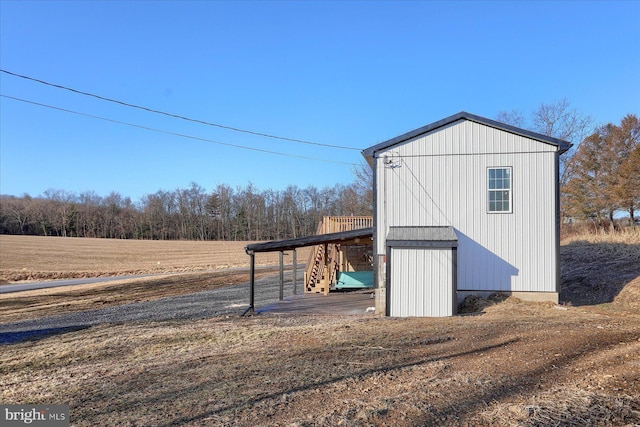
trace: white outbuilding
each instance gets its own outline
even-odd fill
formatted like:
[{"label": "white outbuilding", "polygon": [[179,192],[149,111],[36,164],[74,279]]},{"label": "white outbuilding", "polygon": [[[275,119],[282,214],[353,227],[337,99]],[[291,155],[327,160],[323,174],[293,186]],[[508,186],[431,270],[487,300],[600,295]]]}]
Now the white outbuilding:
[{"label": "white outbuilding", "polygon": [[366,149],[362,152],[374,171],[374,263],[376,287],[376,309],[378,313],[393,316],[449,316],[455,314],[457,303],[470,294],[482,296],[497,292],[515,296],[525,300],[558,301],[559,283],[559,156],[571,147],[568,142],[467,113],[462,112]]}]

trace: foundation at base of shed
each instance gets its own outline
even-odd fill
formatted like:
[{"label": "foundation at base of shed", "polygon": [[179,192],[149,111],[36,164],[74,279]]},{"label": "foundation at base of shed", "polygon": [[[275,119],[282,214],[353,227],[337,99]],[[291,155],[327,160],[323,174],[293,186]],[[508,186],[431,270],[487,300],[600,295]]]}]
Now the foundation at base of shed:
[{"label": "foundation at base of shed", "polygon": [[[474,295],[483,298],[487,298],[491,295],[496,294],[500,294],[506,296],[512,296],[523,301],[536,302],[550,302],[558,304],[559,300],[559,294],[555,292],[520,292],[498,291],[457,291],[456,299],[457,299],[456,305],[460,305],[467,296]],[[386,289],[377,288],[375,291],[375,314],[380,315],[385,315],[386,311]]]},{"label": "foundation at base of shed", "polygon": [[380,315],[386,315],[386,288],[376,288],[375,291],[375,314]]}]

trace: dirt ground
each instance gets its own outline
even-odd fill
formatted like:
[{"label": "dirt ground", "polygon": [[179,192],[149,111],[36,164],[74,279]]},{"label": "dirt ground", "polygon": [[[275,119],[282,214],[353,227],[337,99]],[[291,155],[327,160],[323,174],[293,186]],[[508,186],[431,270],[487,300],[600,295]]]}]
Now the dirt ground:
[{"label": "dirt ground", "polygon": [[[261,314],[249,317],[227,316],[207,319],[98,325],[80,330],[54,331],[47,337],[0,346],[0,400],[4,403],[47,403],[70,404],[72,425],[299,426],[408,426],[427,425],[488,426],[640,426],[640,261],[640,242],[625,242],[613,247],[607,242],[576,242],[562,246],[562,280],[567,286],[560,305],[524,302],[496,297],[476,302],[474,311],[450,318],[417,318],[403,319],[372,316],[314,316]],[[25,314],[32,318],[40,316],[38,307]]]},{"label": "dirt ground", "polygon": [[508,299],[475,315],[436,319],[401,319],[355,316],[260,315],[248,318],[235,317],[173,322],[103,325],[3,347],[0,359],[0,399],[7,403],[55,403],[70,404],[72,425],[255,425],[311,426],[358,425],[403,426],[428,425],[629,425],[640,424],[640,316],[636,313],[524,303]]}]

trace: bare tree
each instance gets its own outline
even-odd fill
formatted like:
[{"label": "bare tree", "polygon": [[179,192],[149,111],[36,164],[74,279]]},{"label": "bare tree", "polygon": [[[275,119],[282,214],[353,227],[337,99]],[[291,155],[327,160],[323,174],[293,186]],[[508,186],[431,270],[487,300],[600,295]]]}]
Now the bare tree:
[{"label": "bare tree", "polygon": [[500,122],[522,128],[530,127],[525,116],[525,115],[522,111],[514,109],[508,112],[505,111],[497,113],[496,120]]},{"label": "bare tree", "polygon": [[587,136],[593,133],[594,127],[594,121],[591,116],[585,115],[574,108],[565,97],[556,101],[542,104],[530,114],[530,118],[526,120],[526,115],[516,109],[509,112],[500,112],[497,116],[498,121],[534,131],[541,134],[561,139],[572,143],[573,147],[560,158],[560,183],[563,187],[570,178],[572,171],[570,161],[578,146]]},{"label": "bare tree", "polygon": [[217,212],[219,212],[219,218],[216,222],[216,240],[232,240],[232,228],[231,223],[234,212],[233,201],[235,198],[234,190],[228,185],[224,184],[219,184],[213,192],[212,195]]},{"label": "bare tree", "polygon": [[352,185],[353,190],[357,198],[357,207],[354,213],[356,215],[372,215],[373,207],[373,169],[366,163],[361,163],[358,165],[353,167],[353,172],[355,179]]},{"label": "bare tree", "polygon": [[300,188],[294,185],[289,185],[283,193],[283,207],[284,219],[288,226],[288,235],[294,238],[300,237],[304,232],[301,233],[302,223],[302,217],[304,213],[304,196]]},{"label": "bare tree", "polygon": [[21,234],[27,234],[27,230],[30,220],[30,216],[28,210],[28,204],[22,199],[11,196],[7,197],[3,197],[0,203],[0,217],[2,220],[3,229],[10,233]]}]

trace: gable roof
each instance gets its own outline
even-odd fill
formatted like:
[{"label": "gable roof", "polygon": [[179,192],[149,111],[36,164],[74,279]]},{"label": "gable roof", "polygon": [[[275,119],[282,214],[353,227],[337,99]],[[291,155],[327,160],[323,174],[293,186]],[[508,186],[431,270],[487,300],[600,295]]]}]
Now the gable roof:
[{"label": "gable roof", "polygon": [[567,141],[537,133],[493,120],[462,111],[456,114],[388,140],[363,150],[362,153],[365,157],[372,157],[375,152],[381,151],[408,140],[429,132],[433,131],[462,119],[482,124],[511,133],[552,145],[557,147],[560,154],[565,152],[573,145]]}]

